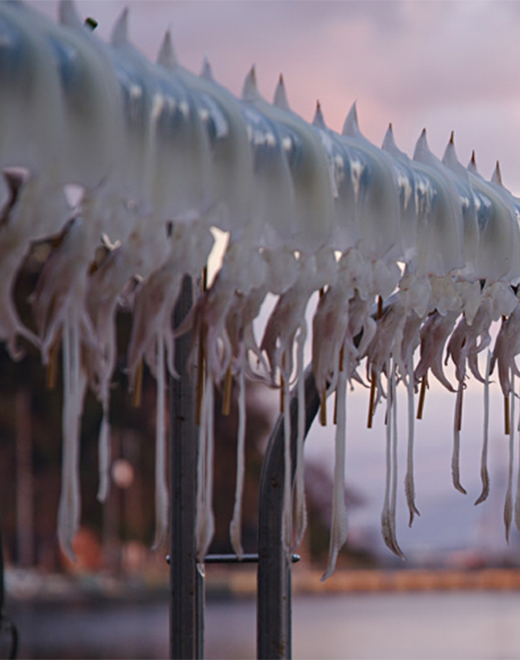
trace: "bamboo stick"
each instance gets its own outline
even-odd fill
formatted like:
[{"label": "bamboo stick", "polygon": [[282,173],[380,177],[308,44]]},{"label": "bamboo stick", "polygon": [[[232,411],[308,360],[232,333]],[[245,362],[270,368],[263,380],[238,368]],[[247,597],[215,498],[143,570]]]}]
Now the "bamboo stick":
[{"label": "bamboo stick", "polygon": [[372,425],[374,410],[375,398],[376,390],[377,378],[376,374],[374,370],[372,370],[371,379],[370,398],[369,403],[369,407],[367,423],[367,428],[371,429]]},{"label": "bamboo stick", "polygon": [[228,367],[225,378],[223,398],[222,407],[222,414],[229,417],[231,405],[231,400],[232,382],[233,380],[230,366]]},{"label": "bamboo stick", "polygon": [[[337,387],[335,393],[334,416],[333,421],[334,425],[337,425],[338,402],[338,398]],[[342,346],[340,350],[339,359],[339,371],[341,372],[343,371],[344,353],[344,346]]]},{"label": "bamboo stick", "polygon": [[132,402],[133,407],[138,408],[141,406],[142,400],[143,372],[144,368],[143,359],[141,358],[137,366],[134,387]]},{"label": "bamboo stick", "polygon": [[378,296],[377,305],[377,317],[375,318],[379,319],[382,317],[383,313],[383,300],[381,296]]},{"label": "bamboo stick", "polygon": [[46,388],[49,390],[54,390],[57,384],[58,366],[58,358],[59,352],[60,340],[58,337],[53,344],[50,350],[49,359],[49,363],[47,368],[46,377]]},{"label": "bamboo stick", "polygon": [[320,422],[322,426],[326,426],[327,425],[326,404],[326,400],[327,396],[326,392],[326,388],[325,388],[322,393],[321,399],[320,410]]},{"label": "bamboo stick", "polygon": [[282,356],[282,367],[280,388],[280,413],[284,413],[285,409],[285,382],[283,372],[284,374],[286,364],[285,353]]},{"label": "bamboo stick", "polygon": [[196,405],[195,412],[196,426],[200,426],[201,420],[202,402],[204,390],[205,372],[205,360],[204,356],[205,352],[203,328],[202,327],[199,335],[198,354],[197,376],[196,399]]},{"label": "bamboo stick", "polygon": [[463,398],[463,394],[464,390],[461,384],[461,388],[460,395],[457,410],[457,429],[460,433],[461,430],[462,422],[462,414]]},{"label": "bamboo stick", "polygon": [[421,387],[420,391],[418,407],[417,412],[417,420],[421,420],[423,416],[423,412],[425,399],[426,390],[428,386],[427,380],[427,376],[425,374],[421,381]]},{"label": "bamboo stick", "polygon": [[[205,356],[204,325],[202,321],[199,334],[198,353],[197,376],[195,411],[195,420],[196,426],[200,426],[201,418],[202,402],[204,390],[205,374]],[[203,293],[207,290],[208,269],[206,265],[202,270],[201,279],[201,289]]]},{"label": "bamboo stick", "polygon": [[[371,382],[370,395],[368,416],[367,423],[367,428],[372,428],[372,424],[374,412],[375,398],[376,392],[377,378],[376,374],[374,370],[372,370],[371,377]],[[383,300],[381,296],[378,296],[377,301],[377,305],[376,320],[378,320],[382,317],[383,311]]]}]

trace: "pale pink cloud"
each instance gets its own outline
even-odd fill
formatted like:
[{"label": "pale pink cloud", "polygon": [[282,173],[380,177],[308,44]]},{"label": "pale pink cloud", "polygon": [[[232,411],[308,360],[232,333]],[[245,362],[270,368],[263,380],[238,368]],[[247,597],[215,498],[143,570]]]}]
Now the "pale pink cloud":
[{"label": "pale pink cloud", "polygon": [[[420,1],[348,2],[228,0],[220,1],[108,1],[82,0],[76,3],[81,14],[94,16],[100,23],[98,31],[106,39],[117,16],[127,4],[130,8],[130,34],[135,44],[154,60],[165,30],[171,28],[180,62],[188,68],[198,72],[204,53],[209,55],[217,80],[239,96],[242,82],[251,65],[256,64],[260,89],[267,99],[271,99],[280,71],[284,73],[289,99],[294,110],[310,121],[319,98],[331,128],[339,130],[352,103],[357,100],[362,131],[378,145],[389,122],[393,122],[399,144],[410,154],[421,129],[426,126],[432,148],[441,155],[451,130],[455,129],[460,157],[465,163],[475,147],[483,174],[489,175],[497,158],[502,162],[506,183],[520,192],[520,138],[518,66],[520,59],[520,7],[513,2],[446,2]],[[57,2],[37,1],[31,3],[50,14],[56,11]]]}]

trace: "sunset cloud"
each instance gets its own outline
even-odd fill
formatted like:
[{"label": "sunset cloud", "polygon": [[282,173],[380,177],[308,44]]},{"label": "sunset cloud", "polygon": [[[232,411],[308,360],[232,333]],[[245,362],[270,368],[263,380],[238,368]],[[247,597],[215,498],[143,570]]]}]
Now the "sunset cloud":
[{"label": "sunset cloud", "polygon": [[[335,130],[340,130],[349,107],[357,99],[362,130],[378,145],[389,121],[393,122],[400,145],[410,153],[422,128],[427,126],[431,147],[441,154],[452,129],[456,129],[457,147],[464,162],[476,148],[482,173],[490,175],[496,159],[501,159],[506,183],[520,192],[520,136],[518,66],[520,59],[520,6],[509,2],[271,2],[230,0],[189,2],[130,2],[130,24],[132,39],[149,57],[154,58],[165,30],[171,28],[181,63],[197,72],[204,54],[208,53],[218,80],[239,95],[243,79],[251,65],[256,63],[260,90],[270,100],[280,71],[284,73],[291,106],[306,119],[311,120],[317,98],[321,101],[327,120]],[[99,32],[105,37],[125,3],[118,0],[106,3],[83,0],[77,4],[82,14],[95,16],[100,23]]]}]

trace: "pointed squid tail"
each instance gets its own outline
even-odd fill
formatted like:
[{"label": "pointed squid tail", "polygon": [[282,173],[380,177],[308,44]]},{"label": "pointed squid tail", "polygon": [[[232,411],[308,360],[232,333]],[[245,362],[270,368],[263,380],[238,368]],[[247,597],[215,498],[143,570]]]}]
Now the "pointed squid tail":
[{"label": "pointed squid tail", "polygon": [[102,503],[105,503],[108,497],[110,486],[111,447],[110,442],[111,426],[110,428],[108,405],[105,401],[103,404],[103,414],[99,433],[98,444],[99,484],[97,494],[97,500]]},{"label": "pointed squid tail", "polygon": [[63,448],[62,475],[62,484],[58,515],[58,535],[60,546],[66,555],[75,562],[75,557],[72,545],[75,536],[79,528],[81,511],[81,499],[79,483],[79,452],[81,415],[87,380],[85,371],[81,368],[80,345],[80,338],[76,311],[72,309],[64,320],[63,333],[63,368],[64,404],[62,416]]},{"label": "pointed squid tail", "polygon": [[197,492],[196,536],[197,554],[198,563],[203,563],[214,534],[215,523],[212,505],[213,477],[214,435],[213,431],[214,425],[214,386],[209,371],[206,376],[206,382],[202,398],[200,423],[199,428],[199,452],[198,459]]},{"label": "pointed squid tail", "polygon": [[239,559],[243,556],[243,550],[241,539],[242,513],[242,504],[245,474],[245,450],[246,428],[246,408],[245,385],[245,376],[243,364],[238,374],[238,421],[237,444],[237,467],[234,509],[229,532],[232,546]]},{"label": "pointed squid tail", "polygon": [[304,366],[304,350],[307,334],[306,327],[302,326],[296,339],[297,355],[297,372],[296,376],[297,384],[298,411],[297,424],[297,442],[296,469],[294,493],[294,540],[292,551],[296,550],[304,536],[307,524],[307,512],[305,496],[304,469],[305,414],[305,389]]},{"label": "pointed squid tail", "polygon": [[467,494],[467,492],[460,482],[460,441],[461,419],[464,383],[461,379],[457,390],[454,419],[453,438],[453,446],[451,466],[452,474],[452,481],[455,489],[463,494]]},{"label": "pointed squid tail", "polygon": [[486,368],[484,383],[484,409],[483,432],[483,441],[481,457],[481,471],[482,491],[478,498],[474,504],[477,505],[485,501],[489,494],[490,486],[490,482],[487,464],[489,429],[489,382],[491,358],[491,351],[488,351],[487,357]]},{"label": "pointed squid tail", "polygon": [[332,525],[330,540],[328,566],[320,581],[325,581],[334,573],[339,552],[347,540],[349,523],[347,510],[345,502],[345,466],[346,444],[346,408],[347,386],[347,375],[346,370],[340,368],[338,375],[337,391],[338,411],[335,444],[335,456],[333,502]]},{"label": "pointed squid tail", "polygon": [[[517,530],[520,530],[520,466],[518,466],[515,503],[514,508],[514,515],[515,523]],[[512,380],[512,395],[514,398],[514,383]],[[519,431],[520,429],[520,419],[516,430]],[[513,425],[513,418],[511,418],[511,428]]]},{"label": "pointed squid tail", "polygon": [[509,544],[509,538],[513,512],[512,495],[513,466],[514,458],[514,433],[515,429],[514,422],[515,405],[514,386],[514,373],[511,373],[511,378],[510,407],[509,432],[509,458],[508,473],[507,488],[504,509],[504,514],[505,534],[506,540]]},{"label": "pointed squid tail", "polygon": [[415,424],[414,392],[413,365],[413,352],[409,348],[407,357],[408,369],[408,376],[406,380],[408,412],[408,435],[407,458],[407,471],[405,477],[405,492],[409,513],[409,528],[413,523],[415,515],[421,516],[415,502],[414,460]]},{"label": "pointed squid tail", "polygon": [[282,391],[284,401],[283,414],[284,442],[284,486],[283,509],[283,543],[285,552],[289,552],[292,545],[292,477],[291,442],[290,396],[290,373],[283,373]]},{"label": "pointed squid tail", "polygon": [[396,368],[393,359],[389,361],[388,367],[391,369],[391,376],[389,385],[389,389],[391,401],[392,415],[392,457],[393,469],[391,499],[391,510],[393,530],[395,545],[400,557],[404,559],[405,557],[397,541],[396,534],[396,512],[397,498],[398,476],[398,427],[396,381]]},{"label": "pointed squid tail", "polygon": [[384,503],[381,520],[383,540],[389,549],[397,556],[404,559],[404,555],[398,543],[396,536],[396,504],[397,482],[397,422],[393,418],[397,408],[395,392],[395,373],[392,361],[388,360],[387,369],[388,379],[387,414],[386,437],[386,477]]},{"label": "pointed squid tail", "polygon": [[156,429],[155,483],[156,488],[155,497],[155,537],[152,549],[158,549],[164,542],[168,526],[168,492],[166,470],[166,438],[165,417],[166,397],[165,364],[164,344],[161,336],[157,335],[156,341],[157,353],[157,376]]}]

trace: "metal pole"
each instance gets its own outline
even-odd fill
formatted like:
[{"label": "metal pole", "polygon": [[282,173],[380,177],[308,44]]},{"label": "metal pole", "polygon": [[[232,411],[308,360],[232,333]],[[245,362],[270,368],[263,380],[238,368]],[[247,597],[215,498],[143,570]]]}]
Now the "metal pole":
[{"label": "metal pole", "polygon": [[[282,539],[282,522],[284,482],[284,444],[283,417],[281,414],[271,434],[262,467],[259,490],[258,561],[257,596],[257,657],[263,659],[278,659],[291,658],[292,653],[291,638],[291,555],[284,550]],[[311,367],[305,371],[305,434],[307,434],[320,406],[320,397],[316,390]],[[293,479],[296,459],[296,444],[298,400],[294,390],[290,402],[291,430],[291,447]]]},{"label": "metal pole", "polygon": [[[258,566],[257,603],[257,657],[263,659],[290,659],[292,654],[291,637],[291,569],[290,556],[283,550],[282,533],[283,497],[284,485],[284,445],[283,416],[280,415],[270,437],[262,468],[259,490]],[[321,399],[316,389],[311,364],[305,370],[305,435],[306,437],[321,405]],[[290,406],[291,428],[291,447],[292,481],[295,473],[298,402],[295,386],[292,392]],[[384,304],[383,311],[374,304],[370,312],[373,318],[381,316],[394,300],[396,296],[391,296]],[[361,334],[354,338],[355,346],[359,344]]]},{"label": "metal pole", "polygon": [[[194,384],[196,380],[193,373],[187,373],[186,360],[192,339],[189,333],[177,339],[176,346],[175,366],[180,379],[170,378],[170,589],[170,657],[176,660],[203,658],[203,592],[200,573],[197,566],[194,528],[196,516],[197,463],[198,446],[195,418]],[[185,277],[181,294],[174,315],[175,328],[179,325],[192,306],[193,294],[191,278]]]}]

